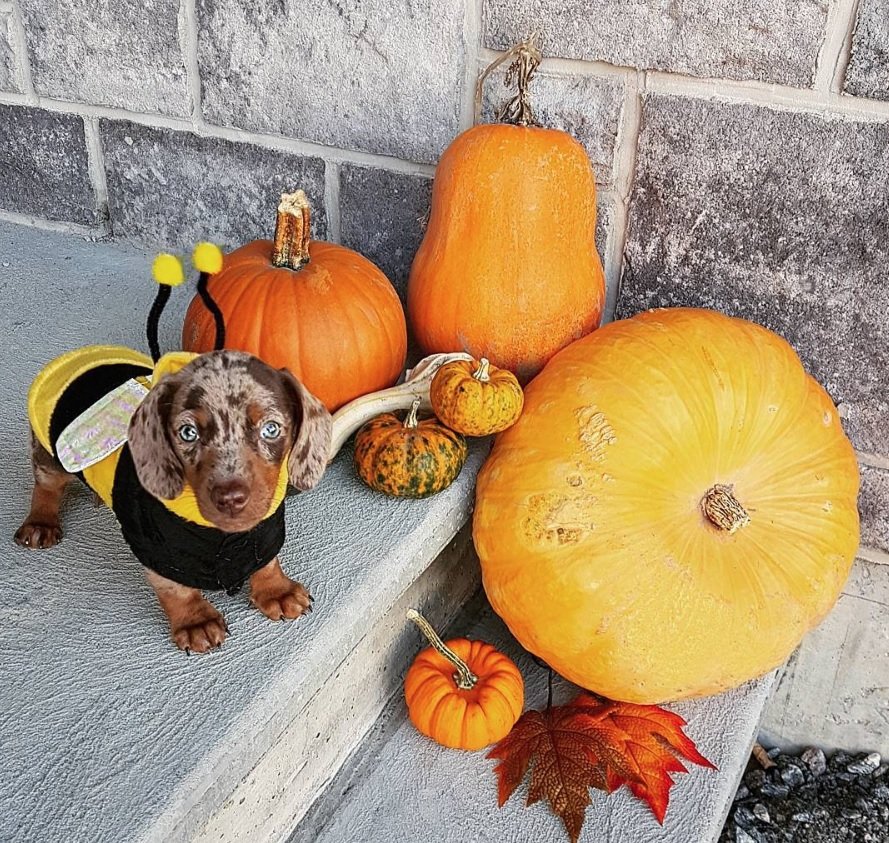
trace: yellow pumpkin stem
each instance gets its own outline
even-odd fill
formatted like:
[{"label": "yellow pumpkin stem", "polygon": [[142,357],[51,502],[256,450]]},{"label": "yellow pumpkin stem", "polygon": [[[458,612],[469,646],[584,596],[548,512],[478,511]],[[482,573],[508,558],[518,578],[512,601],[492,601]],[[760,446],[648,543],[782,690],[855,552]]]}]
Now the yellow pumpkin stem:
[{"label": "yellow pumpkin stem", "polygon": [[456,669],[454,676],[455,685],[462,690],[471,690],[478,681],[478,676],[474,674],[466,663],[445,644],[428,621],[418,612],[414,609],[409,609],[406,614],[407,619],[411,620],[418,627],[434,649],[452,664]]},{"label": "yellow pumpkin stem", "polygon": [[499,66],[507,61],[512,60],[507,72],[505,83],[510,86],[517,81],[518,93],[498,110],[495,116],[497,121],[522,126],[535,126],[539,125],[535,118],[530,104],[529,87],[531,79],[543,58],[536,44],[537,33],[533,33],[524,41],[516,45],[493,62],[485,69],[479,78],[476,86],[474,123],[480,121],[484,83],[488,76]]},{"label": "yellow pumpkin stem", "polygon": [[701,507],[708,520],[717,527],[731,534],[750,523],[750,517],[746,510],[734,496],[732,487],[716,483],[705,495],[701,502]]},{"label": "yellow pumpkin stem", "polygon": [[310,220],[310,206],[304,191],[298,190],[291,194],[282,194],[277,211],[277,217],[272,255],[272,264],[277,267],[285,267],[295,271],[300,270],[309,260]]},{"label": "yellow pumpkin stem", "polygon": [[486,383],[490,381],[490,364],[487,358],[481,357],[478,368],[473,374],[473,378],[481,382]]},{"label": "yellow pumpkin stem", "polygon": [[406,417],[404,420],[403,427],[413,429],[418,426],[418,413],[422,400],[422,396],[416,396],[413,401]]}]

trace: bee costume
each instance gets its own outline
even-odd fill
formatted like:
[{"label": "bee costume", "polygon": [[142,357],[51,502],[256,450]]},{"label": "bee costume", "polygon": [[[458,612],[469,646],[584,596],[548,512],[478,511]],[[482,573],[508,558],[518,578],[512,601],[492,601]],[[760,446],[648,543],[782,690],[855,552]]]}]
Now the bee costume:
[{"label": "bee costume", "polygon": [[[285,540],[284,501],[288,483],[286,460],[282,465],[273,498],[265,518],[250,531],[229,534],[217,528],[200,513],[194,491],[187,483],[176,499],[157,499],[142,488],[125,438],[130,419],[147,391],[168,375],[176,373],[198,355],[186,352],[174,352],[161,356],[157,339],[158,322],[172,288],[185,280],[181,264],[173,255],[158,255],[152,273],[160,286],[148,320],[148,338],[152,357],[121,346],[90,346],[70,351],[47,364],[35,378],[28,395],[28,416],[36,440],[82,481],[115,513],[124,537],[137,559],[145,566],[178,583],[198,589],[237,592],[251,575],[276,557]],[[222,254],[216,246],[204,242],[195,249],[193,263],[200,273],[198,291],[216,320],[216,349],[224,345],[223,317],[207,291],[207,278],[222,267]]]}]

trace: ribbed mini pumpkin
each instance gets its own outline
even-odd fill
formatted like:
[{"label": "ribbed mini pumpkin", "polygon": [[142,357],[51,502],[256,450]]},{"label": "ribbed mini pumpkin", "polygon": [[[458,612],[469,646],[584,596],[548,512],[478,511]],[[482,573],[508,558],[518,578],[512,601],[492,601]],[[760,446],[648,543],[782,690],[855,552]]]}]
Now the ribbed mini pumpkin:
[{"label": "ribbed mini pumpkin", "polygon": [[405,680],[405,696],[410,720],[421,733],[447,747],[468,750],[477,750],[497,742],[507,735],[521,714],[524,702],[524,684],[521,674],[513,661],[487,642],[458,638],[443,642],[425,618],[413,609],[407,615],[421,630],[431,646],[420,652],[407,672]]},{"label": "ribbed mini pumpkin", "polygon": [[838,412],[822,387],[807,374],[789,343],[761,326],[702,309],[653,310],[609,325],[561,351],[526,390],[522,418],[498,438],[478,478],[473,530],[488,599],[519,641],[571,682],[613,699],[647,704],[720,692],[761,675],[785,661],[803,637],[835,604],[858,548],[858,472],[854,450],[844,434]]},{"label": "ribbed mini pumpkin", "polygon": [[[250,352],[275,367],[288,369],[332,412],[356,397],[391,386],[402,372],[407,348],[406,320],[398,295],[382,271],[361,254],[337,244],[310,240],[310,205],[302,191],[282,196],[279,207],[274,242],[256,239],[225,256],[222,269],[208,280],[209,289],[225,320],[225,347]],[[197,296],[187,310],[182,333],[183,349],[203,353],[214,348],[217,328],[212,314]]]},{"label": "ribbed mini pumpkin", "polygon": [[457,477],[465,462],[468,452],[465,439],[433,418],[418,420],[418,413],[421,400],[418,396],[403,421],[392,413],[384,413],[371,420],[360,429],[355,439],[355,463],[359,476],[371,488],[389,495],[398,497],[421,498],[436,494],[449,486]]},{"label": "ribbed mini pumpkin", "polygon": [[430,401],[434,411],[440,420],[453,430],[468,436],[484,436],[500,432],[513,424],[521,414],[523,403],[523,393],[516,377],[507,370],[492,366],[485,357],[478,361],[455,361],[444,365],[436,373],[430,387]]}]

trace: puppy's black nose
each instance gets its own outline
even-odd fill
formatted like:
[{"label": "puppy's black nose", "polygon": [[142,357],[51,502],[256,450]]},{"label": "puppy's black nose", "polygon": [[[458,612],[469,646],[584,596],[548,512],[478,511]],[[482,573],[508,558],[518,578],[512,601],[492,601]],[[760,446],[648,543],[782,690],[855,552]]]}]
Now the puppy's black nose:
[{"label": "puppy's black nose", "polygon": [[232,516],[236,515],[244,509],[249,499],[249,489],[243,482],[235,480],[216,486],[211,493],[211,500],[218,510]]}]

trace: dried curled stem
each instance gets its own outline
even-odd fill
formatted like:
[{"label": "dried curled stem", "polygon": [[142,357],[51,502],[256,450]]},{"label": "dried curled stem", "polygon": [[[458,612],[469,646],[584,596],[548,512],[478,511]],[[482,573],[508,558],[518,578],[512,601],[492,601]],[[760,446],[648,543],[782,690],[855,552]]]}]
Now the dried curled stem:
[{"label": "dried curled stem", "polygon": [[541,61],[542,57],[536,43],[536,32],[524,41],[516,45],[489,65],[480,76],[476,86],[474,123],[480,121],[484,84],[489,75],[498,67],[507,61],[512,60],[507,72],[505,82],[507,86],[516,84],[518,89],[517,94],[500,108],[495,115],[497,121],[522,126],[534,126],[539,125],[534,117],[530,102],[529,86],[531,80]]}]

